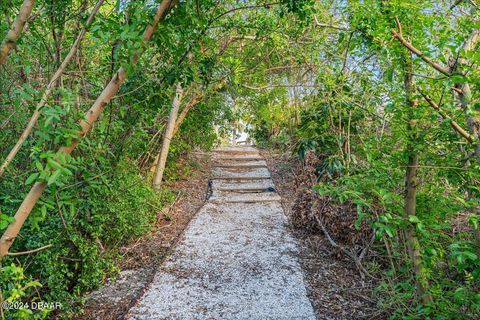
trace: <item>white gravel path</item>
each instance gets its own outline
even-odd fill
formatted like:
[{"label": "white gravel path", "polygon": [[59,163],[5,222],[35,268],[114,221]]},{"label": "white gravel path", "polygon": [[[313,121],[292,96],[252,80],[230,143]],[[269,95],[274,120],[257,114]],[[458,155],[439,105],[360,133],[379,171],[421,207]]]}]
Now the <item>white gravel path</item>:
[{"label": "white gravel path", "polygon": [[[214,180],[211,197],[190,223],[181,239],[170,256],[160,267],[151,285],[137,304],[129,312],[129,319],[179,319],[183,320],[194,319],[273,319],[315,319],[313,308],[307,297],[301,268],[297,260],[297,243],[289,231],[278,194],[270,189],[265,192],[238,192],[238,189],[259,189],[274,187],[270,179],[262,180],[233,181]],[[216,153],[230,157],[246,157],[242,150],[246,150],[249,156],[253,155],[258,157],[258,151],[251,147],[230,147]],[[268,173],[264,167],[235,172],[240,175],[265,177]],[[215,168],[215,177],[231,176],[232,170],[225,168]],[[218,190],[219,187],[229,189],[237,189],[230,192]]]}]

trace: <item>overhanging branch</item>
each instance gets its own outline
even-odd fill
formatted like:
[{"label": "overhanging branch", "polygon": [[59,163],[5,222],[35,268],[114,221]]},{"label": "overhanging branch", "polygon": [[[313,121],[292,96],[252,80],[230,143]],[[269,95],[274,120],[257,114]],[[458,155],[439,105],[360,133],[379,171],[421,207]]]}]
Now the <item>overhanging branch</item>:
[{"label": "overhanging branch", "polygon": [[458,133],[469,142],[473,144],[474,138],[455,121],[443,111],[440,108],[430,97],[423,93],[423,92],[419,91],[420,93],[423,97],[433,109],[437,111],[442,117],[442,118],[450,121],[450,125],[454,128],[454,130]]},{"label": "overhanging branch", "polygon": [[400,23],[398,17],[395,17],[395,21],[397,25],[397,31],[393,29],[392,28],[393,37],[399,40],[406,48],[419,57],[424,61],[429,64],[435,69],[443,74],[447,76],[451,76],[450,70],[443,66],[442,66],[429,58],[421,51],[415,47],[414,47],[412,43],[408,41],[403,37],[402,28]]}]

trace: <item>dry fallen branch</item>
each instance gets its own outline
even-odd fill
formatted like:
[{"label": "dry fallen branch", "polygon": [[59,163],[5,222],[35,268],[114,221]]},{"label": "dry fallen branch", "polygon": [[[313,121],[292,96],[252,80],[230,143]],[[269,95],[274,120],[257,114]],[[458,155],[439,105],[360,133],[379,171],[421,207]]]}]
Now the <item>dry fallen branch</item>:
[{"label": "dry fallen branch", "polygon": [[[375,239],[375,232],[364,224],[358,231],[352,230],[352,220],[355,210],[349,210],[349,205],[339,206],[333,206],[329,198],[320,198],[308,188],[316,182],[316,179],[312,180],[316,174],[310,170],[315,167],[316,157],[311,153],[305,154],[305,164],[299,179],[296,181],[297,187],[307,187],[297,195],[297,198],[292,208],[293,213],[292,220],[295,225],[299,225],[305,228],[314,230],[318,227],[323,233],[325,237],[333,248],[337,249],[348,257],[354,262],[362,277],[366,276],[375,279],[362,265],[362,261],[371,245]],[[350,249],[333,239],[325,224],[326,221],[336,234],[339,235],[342,242],[350,242],[354,248]],[[364,243],[359,255],[357,248],[360,243]]]},{"label": "dry fallen branch", "polygon": [[8,124],[10,120],[17,112],[18,111],[15,111],[9,115],[0,126],[0,130],[5,128]]},{"label": "dry fallen branch", "polygon": [[323,197],[313,191],[310,186],[315,185],[318,179],[316,169],[319,159],[313,152],[306,152],[304,163],[296,170],[299,174],[295,180],[295,184],[299,189],[292,207],[291,214],[291,218],[294,225],[316,233],[320,230],[331,246],[351,259],[363,278],[366,274],[369,278],[376,279],[363,267],[362,262],[375,239],[375,231],[363,221],[359,228],[354,227],[355,222],[358,218],[358,213],[355,206],[351,203],[339,204],[334,203],[327,197]]},{"label": "dry fallen branch", "polygon": [[10,252],[6,255],[11,256],[17,256],[26,255],[38,252],[49,248],[53,247],[53,244],[50,244],[39,248],[27,251],[22,252],[10,253]]},{"label": "dry fallen branch", "polygon": [[[373,241],[375,236],[372,236],[372,240],[363,248],[361,253],[359,256],[352,250],[347,249],[343,246],[336,243],[330,235],[326,228],[325,228],[324,224],[322,220],[319,216],[316,216],[316,219],[324,234],[327,239],[332,246],[333,247],[340,250],[343,253],[352,259],[355,265],[360,272],[362,277],[365,275],[373,279],[378,280],[378,279],[372,276],[363,266],[361,262],[366,253],[366,252]],[[324,211],[323,210],[330,201],[325,201],[325,202],[320,212]]]},{"label": "dry fallen branch", "polygon": [[172,211],[174,207],[177,203],[181,195],[181,191],[178,192],[176,197],[172,203],[169,207],[166,213],[164,213],[165,218],[166,217],[169,217],[171,212]]}]

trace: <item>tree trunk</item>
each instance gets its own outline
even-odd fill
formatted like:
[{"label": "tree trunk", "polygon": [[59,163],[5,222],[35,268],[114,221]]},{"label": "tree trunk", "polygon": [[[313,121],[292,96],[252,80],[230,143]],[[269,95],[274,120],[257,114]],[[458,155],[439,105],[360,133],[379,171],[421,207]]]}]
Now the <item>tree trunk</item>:
[{"label": "tree trunk", "polygon": [[183,93],[183,90],[180,84],[177,84],[176,93],[172,104],[172,108],[169,117],[165,131],[161,150],[158,156],[158,162],[156,168],[155,175],[153,181],[153,187],[158,190],[161,186],[164,171],[169,150],[170,143],[172,138],[176,120]]},{"label": "tree trunk", "polygon": [[[427,285],[427,281],[423,271],[420,244],[416,236],[415,230],[415,226],[408,226],[405,232],[407,247],[412,262],[417,293],[424,303],[430,301],[430,299],[426,293]],[[406,188],[405,201],[405,210],[404,208],[405,217],[408,221],[409,216],[414,216],[416,213],[416,196],[417,178],[418,154],[409,147],[406,150],[411,152],[408,158],[408,163],[406,171],[405,190]]]},{"label": "tree trunk", "polygon": [[[464,83],[455,84],[455,93],[457,97],[458,104],[464,111],[466,115],[469,130],[475,140],[475,153],[476,159],[480,164],[480,107],[477,107],[471,115],[468,111],[472,96],[469,83]],[[480,41],[480,29],[475,29],[473,31],[465,42],[462,49],[466,52],[474,51]],[[450,65],[450,69],[451,73],[457,72],[463,75],[465,74],[465,65],[469,62],[464,58],[459,58],[457,62]]]},{"label": "tree trunk", "polygon": [[93,9],[84,27],[79,34],[69,52],[61,64],[52,77],[43,94],[41,99],[38,103],[35,110],[30,119],[26,127],[22,133],[14,147],[13,147],[0,167],[0,178],[1,178],[7,167],[11,162],[19,151],[25,141],[31,133],[39,118],[41,109],[43,108],[56,84],[57,81],[76,52],[88,28],[92,22],[94,17],[105,0],[99,0]]},{"label": "tree trunk", "polygon": [[0,46],[0,65],[4,65],[11,50],[15,47],[17,39],[19,38],[22,31],[27,21],[31,14],[35,1],[33,0],[24,0],[17,17],[11,28],[8,32],[5,38]]},{"label": "tree trunk", "polygon": [[[172,135],[172,139],[175,136],[185,118],[190,110],[197,104],[200,99],[199,99],[195,101],[191,100],[184,108],[176,120]],[[150,171],[155,172],[157,171],[157,165],[160,157],[160,153],[158,154],[157,154],[153,162],[153,166],[150,169]]]},{"label": "tree trunk", "polygon": [[[470,132],[475,139],[475,153],[476,159],[480,164],[480,107],[476,107],[472,114],[469,112],[468,107],[471,101],[471,91],[469,83],[457,83],[454,87],[457,97],[458,103],[465,113]],[[415,47],[403,37],[400,23],[397,17],[395,18],[398,30],[393,32],[394,37],[398,39],[406,48],[429,64],[435,69],[448,77],[457,74],[465,75],[464,67],[468,64],[468,60],[465,58],[459,56],[458,61],[452,60],[447,68],[428,58],[425,54]],[[474,29],[467,40],[464,43],[462,48],[464,52],[470,52],[475,50],[480,40],[480,29]]]},{"label": "tree trunk", "polygon": [[[202,85],[199,90],[198,90],[193,94],[192,98],[187,105],[183,108],[181,113],[178,116],[175,122],[174,128],[172,134],[172,138],[175,136],[181,125],[185,119],[189,112],[203,97],[204,96],[199,93],[203,87]],[[156,172],[157,170],[157,165],[159,161],[160,155],[160,153],[158,153],[155,158],[152,166],[149,171]]]},{"label": "tree trunk", "polygon": [[[416,216],[417,171],[419,162],[418,152],[416,146],[418,139],[418,130],[415,117],[415,112],[418,102],[413,96],[414,89],[412,59],[410,55],[406,57],[405,68],[404,87],[408,109],[409,120],[407,127],[408,142],[406,148],[408,159],[405,182],[405,203],[404,212],[405,218],[408,222],[410,216]],[[420,244],[416,235],[415,226],[408,224],[405,234],[407,247],[412,262],[416,288],[417,293],[424,305],[432,300],[427,291],[428,286],[426,274],[423,269]]]},{"label": "tree trunk", "polygon": [[181,125],[192,108],[199,103],[203,96],[198,92],[203,90],[203,86],[201,86],[198,90],[197,92],[194,93],[192,98],[189,103],[185,106],[180,114],[176,120],[172,135],[173,136],[175,136]]},{"label": "tree trunk", "polygon": [[[480,107],[477,106],[471,114],[469,111],[469,106],[471,102],[472,95],[469,83],[463,83],[455,84],[455,92],[459,106],[462,108],[465,113],[468,129],[473,138],[475,144],[474,147],[476,161],[480,164]],[[480,40],[480,29],[475,29],[464,43],[463,48],[464,52],[470,52],[475,50]],[[464,68],[468,61],[464,58],[459,58],[457,62],[450,65],[450,69],[452,73],[456,71],[461,74],[465,74]],[[477,254],[480,255],[480,229],[473,230],[476,244]],[[480,207],[473,208],[474,213],[480,217]]]},{"label": "tree trunk", "polygon": [[[206,91],[205,85],[201,84],[193,95],[191,100],[190,101],[184,108],[178,117],[176,121],[173,133],[174,137],[176,133],[185,119],[191,109],[192,109],[206,96],[205,89]],[[212,89],[208,92],[212,94],[217,92],[223,88],[225,87],[226,83],[222,81],[212,88]]]},{"label": "tree trunk", "polygon": [[[120,68],[105,88],[89,110],[85,113],[85,120],[80,121],[81,130],[77,134],[77,138],[72,141],[71,145],[60,148],[58,154],[71,154],[78,144],[79,140],[89,131],[93,124],[98,118],[106,105],[114,95],[118,92],[126,77],[126,73],[124,69]],[[47,186],[47,182],[36,182],[33,186],[25,198],[14,216],[15,221],[10,224],[4,233],[0,240],[0,259],[7,255],[9,249],[34,206],[44,191]],[[144,40],[149,41],[158,24],[164,17],[168,9],[176,4],[176,0],[163,0],[160,4],[154,17],[152,24],[148,25],[144,33]],[[133,65],[137,62],[139,57],[142,52],[139,52],[133,55]]]},{"label": "tree trunk", "polygon": [[[174,137],[185,119],[190,111],[206,96],[205,92],[201,92],[205,90],[204,85],[200,85],[196,92],[193,95],[191,99],[188,103],[182,110],[182,111],[176,120],[172,135]],[[159,158],[160,154],[157,154],[150,170],[150,171],[156,172],[157,165]],[[225,86],[225,82],[222,82],[213,88],[212,93],[220,90]]]},{"label": "tree trunk", "polygon": [[[466,120],[469,130],[475,144],[474,147],[475,155],[477,163],[480,163],[480,107],[477,106],[472,113],[468,110],[471,99],[471,91],[469,83],[457,83],[453,88],[455,92],[458,104],[463,110],[465,112]],[[455,74],[465,75],[464,67],[468,64],[467,58],[459,57],[458,61],[452,60],[448,68],[442,66],[426,57],[421,51],[416,48],[403,37],[400,23],[396,17],[398,32],[393,31],[394,37],[398,39],[405,47],[433,67],[433,68],[449,77]],[[464,52],[474,51],[480,41],[480,29],[474,29],[467,40],[465,42],[462,48]],[[476,229],[474,233],[477,249],[477,254],[480,254],[480,229]],[[474,210],[476,214],[480,216],[480,207],[477,206]]]}]

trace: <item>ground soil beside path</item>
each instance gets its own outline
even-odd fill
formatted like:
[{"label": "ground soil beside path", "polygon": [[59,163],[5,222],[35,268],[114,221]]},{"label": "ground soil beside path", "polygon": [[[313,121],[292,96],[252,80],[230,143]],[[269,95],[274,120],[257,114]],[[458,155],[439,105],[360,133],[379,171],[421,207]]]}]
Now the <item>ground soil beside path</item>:
[{"label": "ground soil beside path", "polygon": [[[315,234],[296,228],[292,228],[294,234],[298,240],[300,249],[300,262],[305,274],[305,280],[308,294],[316,313],[318,319],[384,319],[383,313],[376,308],[376,302],[373,293],[374,283],[368,279],[362,279],[352,262],[341,256],[331,248],[322,234]],[[296,162],[289,155],[263,151],[262,155],[266,158],[277,192],[281,195],[283,207],[288,218],[290,218],[290,214],[297,192],[294,181]]]},{"label": "ground soil beside path", "polygon": [[[88,320],[92,319],[105,320],[123,319],[130,308],[143,293],[145,289],[152,280],[158,266],[166,257],[196,212],[203,206],[208,188],[208,180],[211,173],[209,155],[204,153],[193,153],[189,158],[183,161],[189,162],[189,166],[194,165],[191,173],[183,179],[170,183],[168,187],[177,195],[176,201],[159,212],[156,225],[152,231],[136,241],[121,248],[120,252],[123,257],[119,264],[121,271],[116,280],[109,283],[97,291],[90,294],[82,314],[74,319],[79,320]],[[166,216],[171,217],[166,220]]]}]

